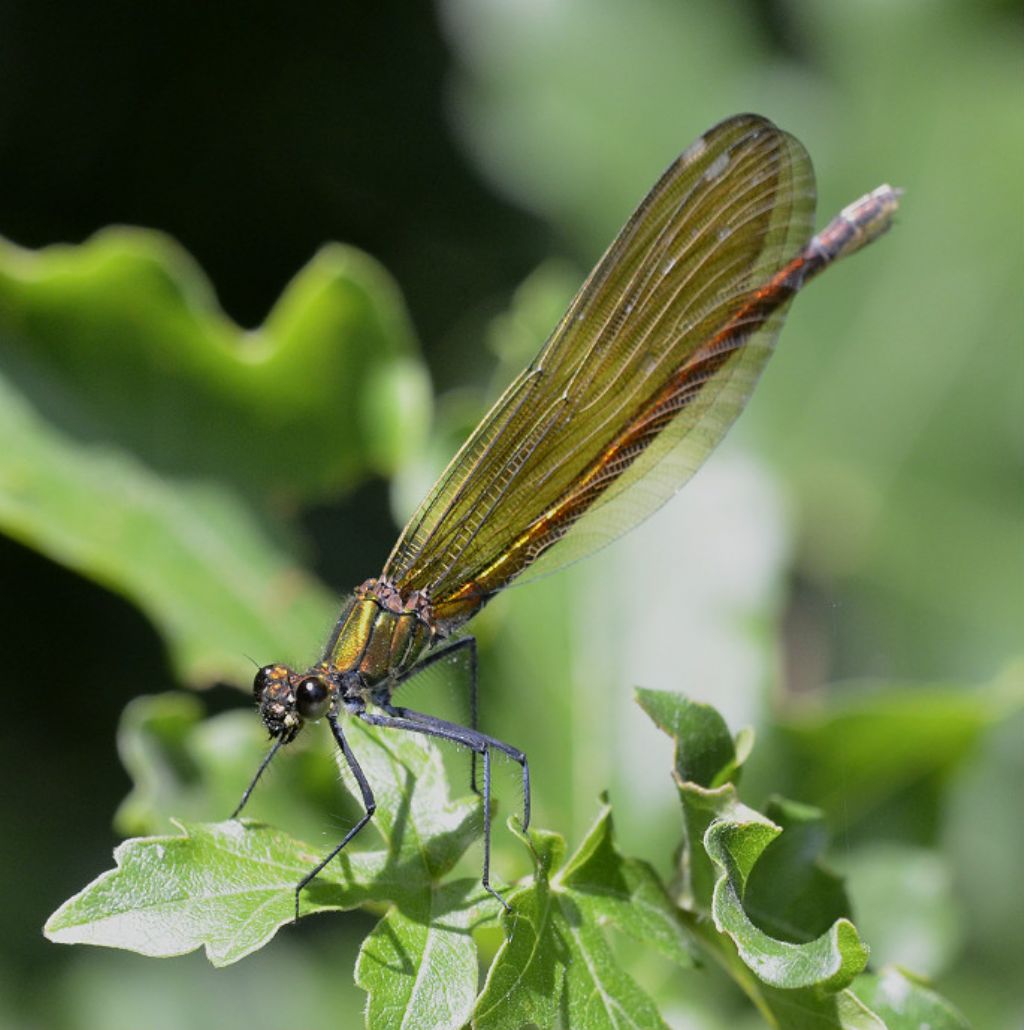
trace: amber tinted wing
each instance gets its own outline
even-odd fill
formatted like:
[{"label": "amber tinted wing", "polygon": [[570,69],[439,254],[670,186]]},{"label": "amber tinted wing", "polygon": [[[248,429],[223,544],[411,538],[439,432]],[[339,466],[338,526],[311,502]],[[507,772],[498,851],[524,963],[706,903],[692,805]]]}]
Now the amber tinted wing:
[{"label": "amber tinted wing", "polygon": [[751,308],[751,297],[803,247],[811,234],[815,192],[811,163],[800,142],[762,118],[745,114],[719,124],[685,151],[658,181],[595,268],[538,356],[507,389],[446,469],[401,536],[384,571],[402,591],[429,590],[438,619],[455,624],[473,613],[485,598],[525,572],[547,571],[595,550],[643,519],[675,492],[698,467],[738,415],[770,353],[785,305],[762,317]]}]

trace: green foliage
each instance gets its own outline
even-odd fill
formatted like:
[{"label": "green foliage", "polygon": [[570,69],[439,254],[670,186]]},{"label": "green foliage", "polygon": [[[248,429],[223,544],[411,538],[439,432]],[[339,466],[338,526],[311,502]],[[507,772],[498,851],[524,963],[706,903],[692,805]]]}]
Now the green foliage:
[{"label": "green foliage", "polygon": [[[380,804],[373,822],[301,895],[301,915],[363,906],[382,915],[363,943],[355,969],[356,982],[367,994],[367,1026],[516,1028],[528,1024],[587,1028],[664,1026],[656,1001],[623,967],[606,937],[609,928],[685,970],[701,954],[725,969],[771,1024],[788,1027],[900,1027],[925,1014],[936,1028],[965,1025],[947,1001],[897,971],[862,977],[869,953],[851,922],[842,882],[819,861],[826,843],[819,812],[778,798],[768,808],[774,820],[740,802],[735,781],[752,744],[749,732],[733,740],[717,712],[674,695],[642,690],[639,703],[675,742],[674,769],[684,828],[676,882],[665,886],[651,865],[618,851],[608,799],[581,844],[568,860],[563,837],[545,830],[515,831],[533,858],[533,874],[506,890],[511,912],[503,913],[475,879],[451,874],[480,829],[479,799],[451,797],[441,756],[432,742],[409,735],[380,733],[353,721],[348,733]],[[110,946],[153,956],[173,956],[203,947],[213,965],[231,964],[262,947],[293,917],[295,885],[319,859],[319,851],[262,822],[246,821],[180,824],[175,834],[130,839],[116,849],[116,866],[63,905],[46,924],[52,941]],[[121,746],[140,781],[124,811],[138,824],[159,823],[164,807],[189,807],[184,783],[207,795],[227,776],[235,777],[240,756],[255,758],[253,734],[240,734],[234,714],[200,722],[192,702],[171,696],[138,700],[125,715]],[[478,994],[478,932],[500,915],[505,935]],[[273,808],[311,766],[302,755],[298,773],[267,788]]]},{"label": "green foliage", "polygon": [[[941,783],[969,754],[983,733],[1007,712],[1024,704],[1024,680],[1013,674],[977,691],[954,685],[921,685],[844,683],[833,692],[828,708],[794,706],[777,726],[787,763],[806,783],[806,799],[831,810],[842,797],[844,816],[851,824],[878,807],[889,796],[917,785]],[[848,782],[849,768],[860,770],[855,785]]]},{"label": "green foliage", "polygon": [[611,809],[606,802],[597,821],[577,852],[565,862],[565,842],[559,835],[538,830],[522,837],[534,856],[535,871],[531,882],[512,896],[511,913],[505,916],[506,941],[495,958],[476,1007],[474,1026],[491,1030],[514,1030],[522,1025],[582,1027],[647,1027],[664,1026],[653,1002],[625,972],[609,948],[600,926],[609,924],[641,944],[648,944],[683,968],[692,965],[692,943],[665,890],[649,865],[634,859],[624,859],[613,847]]},{"label": "green foliage", "polygon": [[[480,890],[471,879],[440,884],[477,833],[478,805],[474,799],[450,800],[440,756],[433,746],[415,739],[377,743],[371,730],[353,725],[351,735],[381,805],[367,837],[376,839],[374,847],[347,851],[302,894],[302,914],[353,908],[371,902],[395,905],[368,940],[359,960],[359,981],[382,1006],[405,994],[429,1007],[431,995],[449,992],[455,970],[464,975],[467,964],[475,979],[475,948],[467,929],[477,918]],[[319,859],[316,850],[261,823],[233,822],[180,826],[181,834],[125,841],[116,852],[117,869],[105,874],[60,909],[47,925],[48,936],[60,942],[104,944],[160,956],[182,954],[202,946],[215,966],[234,962],[267,943],[280,927],[294,919],[295,885]],[[404,962],[390,963],[383,954],[393,941],[401,941]],[[166,698],[155,698],[152,705],[165,708]],[[438,962],[439,954],[447,956],[453,966]]]},{"label": "green foliage", "polygon": [[[836,998],[865,967],[869,952],[845,914],[850,909],[836,879],[819,868],[818,853],[826,841],[809,837],[806,829],[821,820],[817,812],[779,800],[772,807],[788,823],[789,841],[780,826],[740,801],[734,781],[753,743],[747,733],[734,742],[719,714],[713,709],[675,696],[640,690],[639,703],[675,741],[675,778],[684,814],[685,842],[679,853],[677,891],[682,907],[697,916],[711,915],[720,936],[701,936],[723,964],[734,963],[734,954],[756,978],[737,977],[760,1010],[774,1014],[783,1026],[799,1019],[805,1023],[844,1026],[843,1007],[853,1005],[851,997]],[[757,925],[745,902],[748,880],[766,853],[772,854],[773,876],[760,893],[762,904]],[[784,926],[784,935],[774,936],[762,926]],[[776,878],[782,887],[777,895],[772,891]],[[733,942],[735,953],[726,945],[723,934]]]},{"label": "green foliage", "polygon": [[855,986],[858,995],[878,1016],[888,1030],[919,1030],[923,1027],[941,1027],[950,1030],[967,1030],[969,1024],[958,1011],[925,984],[902,970],[890,967],[877,974],[866,975],[858,979]]},{"label": "green foliage", "polygon": [[386,275],[369,258],[346,247],[328,246],[297,276],[259,331],[246,334],[218,312],[208,283],[186,255],[161,235],[139,230],[108,230],[83,245],[29,253],[5,243],[0,248],[0,331],[4,359],[0,385],[0,529],[125,595],[147,613],[164,634],[179,673],[194,684],[245,675],[241,655],[271,650],[280,655],[313,650],[335,604],[292,555],[287,532],[274,512],[350,486],[368,472],[389,472],[421,435],[427,407],[425,382],[400,300]]}]

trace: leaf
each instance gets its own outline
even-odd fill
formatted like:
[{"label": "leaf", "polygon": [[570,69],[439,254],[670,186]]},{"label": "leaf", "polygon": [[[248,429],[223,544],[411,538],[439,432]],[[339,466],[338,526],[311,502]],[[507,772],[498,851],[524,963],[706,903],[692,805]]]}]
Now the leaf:
[{"label": "leaf", "polygon": [[888,1030],[886,1023],[849,988],[835,993],[822,993],[813,989],[789,990],[766,987],[761,1000],[768,1010],[767,1019],[770,1024],[788,1030]]},{"label": "leaf", "polygon": [[428,407],[425,378],[400,300],[389,279],[370,259],[349,248],[328,246],[295,278],[259,332],[242,332],[217,309],[209,284],[189,258],[165,237],[145,230],[106,230],[79,247],[55,247],[33,253],[0,241],[0,530],[130,598],[159,625],[181,674],[194,683],[246,678],[245,653],[304,654],[315,650],[335,603],[293,559],[273,506],[321,497],[350,487],[370,471],[390,471],[420,439]]},{"label": "leaf", "polygon": [[176,692],[152,697],[136,698],[125,707],[121,717],[118,735],[118,748],[122,764],[132,780],[132,789],[115,814],[115,826],[127,836],[154,833],[171,814],[187,819],[193,803],[205,807],[205,795],[211,785],[199,769],[189,743],[203,714],[203,703],[194,695]]},{"label": "leaf", "polygon": [[[57,427],[128,451],[156,473],[210,477],[257,496],[280,491],[310,499],[352,484],[370,466],[382,472],[395,466],[395,445],[422,434],[426,384],[414,358],[413,336],[400,296],[387,274],[369,256],[337,243],[324,247],[287,287],[261,329],[247,333],[231,323],[218,308],[210,284],[185,252],[163,235],[147,230],[108,228],[80,246],[26,251],[5,243],[0,246],[0,275],[6,367],[35,410]],[[389,427],[381,427],[382,404],[388,411]]]},{"label": "leaf", "polygon": [[[231,963],[265,944],[281,926],[294,918],[295,886],[323,856],[324,847],[315,849],[265,825],[246,820],[180,826],[181,835],[127,840],[114,851],[117,868],[103,874],[57,910],[44,927],[49,938],[62,943],[86,943],[123,948],[154,956],[179,955],[203,946],[215,966]],[[370,902],[394,904],[419,919],[432,912],[434,888],[475,838],[479,822],[478,798],[450,799],[441,758],[433,744],[409,735],[390,735],[380,742],[372,730],[354,722],[346,731],[378,799],[379,811],[370,826],[302,892],[302,914],[333,909],[347,910]]]},{"label": "leaf", "polygon": [[637,940],[645,940],[682,967],[691,967],[693,942],[652,870],[642,862],[621,857],[613,846],[611,810],[606,801],[591,831],[572,858],[562,866],[566,846],[560,836],[540,830],[521,835],[534,857],[534,881],[510,896],[511,913],[504,917],[507,938],[495,957],[476,1007],[473,1027],[490,1030],[518,1028],[524,1025],[600,1028],[655,1027],[665,1026],[654,1004],[623,969],[611,951],[600,927],[611,925]]},{"label": "leaf", "polygon": [[721,715],[710,705],[682,701],[676,694],[642,689],[636,692],[638,704],[661,729],[675,740],[674,774],[677,784],[692,784],[690,795],[696,803],[683,805],[683,843],[679,859],[679,879],[675,893],[681,905],[690,911],[708,913],[717,873],[701,843],[715,813],[716,802],[733,796],[729,781],[737,776],[741,764],[753,742],[749,734],[734,741]]},{"label": "leaf", "polygon": [[614,847],[612,814],[608,798],[603,796],[603,805],[592,828],[576,852],[558,876],[558,883],[573,892],[575,903],[599,924],[609,924],[638,942],[651,946],[671,961],[685,968],[693,964],[693,941],[683,926],[658,876],[648,864],[639,859],[622,857]]},{"label": "leaf", "polygon": [[882,1019],[887,1030],[919,1030],[926,1027],[930,1030],[969,1030],[969,1023],[950,1003],[922,983],[896,967],[886,967],[876,974],[867,974],[858,978],[854,985],[855,994]]},{"label": "leaf", "polygon": [[858,903],[858,927],[871,942],[873,961],[876,966],[898,965],[915,971],[917,975],[934,976],[944,971],[964,946],[962,886],[954,881],[948,858],[936,850],[880,841],[843,852],[842,865]]},{"label": "leaf", "polygon": [[[714,788],[733,780],[745,754],[739,750],[719,712],[709,705],[682,700],[678,695],[659,691],[639,689],[636,693],[638,703],[661,730],[675,739],[675,772],[679,780],[705,788]],[[749,753],[749,744],[744,750]]]},{"label": "leaf", "polygon": [[129,455],[99,445],[85,446],[71,442],[45,423],[0,378],[0,526],[9,535],[130,598],[159,626],[181,677],[197,685],[220,679],[245,680],[249,667],[244,654],[289,654],[313,651],[335,606],[333,599],[273,541],[267,525],[236,497],[213,485],[173,484],[149,472]]},{"label": "leaf", "polygon": [[781,735],[782,752],[791,768],[790,783],[799,783],[811,802],[829,811],[842,799],[843,819],[850,825],[904,791],[945,777],[963,760],[983,732],[1003,715],[1008,706],[1019,705],[1022,692],[998,681],[991,686],[971,691],[962,686],[849,683],[832,692],[825,707],[808,705],[795,708],[776,731]]},{"label": "leaf", "polygon": [[58,943],[83,943],[121,948],[151,956],[164,957],[183,954],[204,946],[210,962],[219,966],[234,962],[265,944],[294,914],[293,886],[317,859],[313,850],[266,826],[231,821],[218,824],[181,825],[182,835],[127,840],[115,850],[116,869],[103,874],[58,909],[44,927],[47,938]]},{"label": "leaf", "polygon": [[[726,935],[735,951],[705,931],[700,941],[723,962],[763,1011],[800,1010],[808,1025],[841,1025],[840,1008],[860,1009],[855,1000],[835,998],[866,966],[868,951],[850,920],[838,914],[847,910],[845,898],[834,879],[817,865],[817,851],[825,844],[822,835],[813,833],[821,819],[817,813],[791,803],[775,802],[773,809],[795,832],[794,847],[782,845],[772,863],[783,888],[778,900],[762,907],[770,925],[786,927],[785,937],[771,935],[755,923],[744,899],[754,871],[783,832],[783,827],[741,802],[732,781],[750,742],[747,736],[743,748],[734,746],[723,721],[715,710],[675,695],[640,690],[637,700],[659,726],[675,737],[675,777],[683,809],[684,835],[680,856],[680,903],[700,917],[709,912],[718,933]],[[760,988],[734,963],[737,957],[768,989]],[[830,925],[815,937],[809,930],[827,915]],[[766,882],[755,897],[765,899],[772,886]],[[708,866],[713,870],[714,883],[708,898]],[[795,1025],[793,1011],[788,1012],[782,1025]],[[815,846],[808,854],[804,850],[809,841]]]},{"label": "leaf", "polygon": [[744,907],[758,926],[781,940],[807,942],[825,931],[838,918],[853,918],[843,877],[823,865],[822,856],[828,846],[828,832],[823,814],[817,809],[782,798],[773,798],[765,805],[767,817],[783,831],[768,846],[751,870],[744,896]]},{"label": "leaf", "polygon": [[[1020,810],[1020,786],[1024,781],[1024,711],[1018,706],[1002,723],[993,728],[951,787],[943,838],[943,854],[950,862],[955,899],[969,920],[970,954],[992,984],[1007,985],[1015,982],[1020,965],[1019,956],[1024,955],[1024,892],[1012,888],[1020,879],[1020,857],[1024,852],[1024,820],[1007,816]],[[1007,669],[1019,687],[1024,685],[1024,657]],[[1014,990],[989,992],[1014,1001]]]},{"label": "leaf", "polygon": [[373,1028],[401,1027],[405,1030],[436,1030],[443,1027],[460,1028],[470,1020],[477,991],[477,951],[470,931],[475,923],[493,917],[494,900],[482,891],[477,880],[459,880],[432,891],[422,907],[392,908],[367,937],[360,952],[355,973],[356,983],[369,994],[366,1012],[366,1025]]},{"label": "leaf", "polygon": [[[649,865],[618,853],[607,797],[590,831],[570,859],[560,835],[539,830],[519,835],[534,858],[534,876],[512,891],[505,935],[478,998],[475,929],[491,923],[500,909],[475,878],[445,880],[480,828],[478,798],[451,799],[440,754],[431,742],[409,734],[381,733],[353,720],[345,729],[379,804],[374,822],[302,893],[302,913],[368,907],[384,914],[361,946],[355,981],[367,993],[366,1022],[375,1030],[433,1028],[542,1026],[640,1028],[665,1026],[654,1002],[625,970],[604,935],[608,927],[649,946],[681,968],[691,968],[695,949],[703,950],[729,971],[770,1023],[793,1030],[882,1030],[917,1012],[950,1018],[951,1006],[913,981],[858,977],[867,954],[851,924],[840,915],[849,909],[841,882],[819,863],[825,839],[819,812],[781,799],[769,804],[777,823],[741,803],[732,782],[709,788],[690,781],[677,784],[684,804],[709,819],[700,844],[718,875],[710,900],[710,919],[679,910]],[[116,865],[55,912],[45,929],[52,941],[121,947],[156,957],[204,948],[213,965],[229,964],[263,946],[294,914],[294,886],[325,853],[266,825],[247,820],[208,824],[176,824],[177,834],[129,840],[115,851]],[[186,806],[207,791],[215,796],[259,755],[258,743],[233,712],[198,723],[199,703],[189,694],[137,700],[126,713],[120,741],[138,783],[126,811],[143,822],[160,821],[167,806]],[[711,708],[646,691],[642,702],[678,734],[676,768],[696,768],[712,784],[735,774],[748,746],[727,747],[725,724]],[[313,819],[333,810],[328,794],[308,793],[307,771],[326,764],[315,750],[294,765],[299,778],[272,777],[253,801],[270,794],[280,816]],[[349,826],[360,810],[350,797],[345,816]],[[833,922],[815,938],[815,924],[826,918]],[[352,790],[350,770],[339,760],[343,779]]]},{"label": "leaf", "polygon": [[768,844],[781,829],[740,804],[723,806],[705,835],[705,846],[710,856],[723,871],[716,885],[712,905],[712,915],[717,928],[731,937],[744,963],[765,983],[780,988],[816,987],[835,992],[845,987],[867,966],[868,950],[851,922],[844,918],[837,919],[828,930],[812,941],[798,945],[772,937],[755,926],[742,903],[747,872]]}]

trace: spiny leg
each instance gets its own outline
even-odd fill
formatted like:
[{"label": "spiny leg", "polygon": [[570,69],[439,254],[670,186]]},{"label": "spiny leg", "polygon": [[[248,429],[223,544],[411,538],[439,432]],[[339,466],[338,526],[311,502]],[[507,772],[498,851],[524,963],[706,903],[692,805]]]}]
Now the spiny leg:
[{"label": "spiny leg", "polygon": [[[408,720],[420,726],[429,727],[448,733],[468,736],[469,740],[464,741],[465,745],[474,748],[474,742],[478,742],[484,746],[497,749],[517,762],[522,767],[522,786],[524,799],[523,830],[527,829],[530,823],[531,803],[530,778],[527,756],[520,750],[496,738],[481,732],[475,728],[469,729],[431,715],[399,706],[389,705],[385,709],[392,716]],[[461,741],[461,737],[449,736],[445,739]]]},{"label": "spiny leg", "polygon": [[[470,727],[475,732],[479,730],[478,709],[478,655],[475,637],[470,637],[472,644],[469,649],[470,659],[470,684],[469,691],[470,713]],[[471,751],[471,789],[474,793],[478,793],[476,775],[476,751]]]},{"label": "spiny leg", "polygon": [[376,809],[376,802],[368,782],[338,723],[336,715],[328,715],[328,721],[336,741],[359,786],[365,810],[364,814],[346,834],[339,844],[313,869],[299,882],[295,889],[295,922],[299,919],[300,893],[345,847],[371,819]]},{"label": "spiny leg", "polygon": [[[476,639],[472,636],[464,636],[446,643],[432,652],[428,653],[420,662],[394,680],[394,689],[439,661],[444,659],[461,650],[467,650],[469,654],[469,662],[470,682],[469,687],[470,727],[475,733],[478,729],[478,656]],[[477,752],[474,748],[471,752],[471,774],[470,787],[473,792],[479,794],[477,783]]]},{"label": "spiny leg", "polygon": [[490,765],[490,750],[488,744],[476,738],[472,731],[452,724],[443,728],[432,726],[402,716],[380,715],[360,711],[359,718],[372,725],[418,733],[454,742],[470,748],[483,756],[484,774],[483,778],[484,848],[482,886],[509,912],[510,906],[491,886],[489,881],[490,867],[490,839],[491,827],[490,810],[491,788]]},{"label": "spiny leg", "polygon": [[363,711],[357,713],[362,720],[372,725],[418,733],[457,743],[470,748],[483,756],[484,856],[482,882],[484,889],[499,901],[506,911],[510,911],[510,905],[490,886],[491,807],[491,749],[496,748],[519,762],[523,769],[524,805],[524,829],[529,825],[530,793],[528,764],[525,754],[510,745],[481,733],[426,714],[388,705],[385,716]]}]

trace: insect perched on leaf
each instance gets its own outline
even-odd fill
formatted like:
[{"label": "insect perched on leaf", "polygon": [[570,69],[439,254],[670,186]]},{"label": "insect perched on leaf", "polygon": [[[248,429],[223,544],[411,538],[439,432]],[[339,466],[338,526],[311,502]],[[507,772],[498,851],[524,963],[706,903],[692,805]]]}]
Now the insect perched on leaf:
[{"label": "insect perched on leaf", "polygon": [[[826,266],[868,244],[890,227],[900,192],[885,184],[845,208],[825,229],[812,237],[816,187],[810,159],[800,142],[761,117],[740,114],[714,127],[685,150],[654,185],[597,265],[532,363],[516,378],[466,441],[407,525],[379,577],[363,582],[343,609],[319,662],[302,673],[276,663],[260,668],[253,683],[260,714],[275,742],[236,808],[237,817],[272,757],[308,723],[325,717],[361,792],[365,812],[333,850],[295,887],[296,919],[301,891],[363,828],[375,812],[374,793],[344,735],[342,717],[455,742],[473,751],[472,786],[476,790],[476,757],[482,759],[483,887],[508,908],[490,884],[491,756],[500,751],[521,765],[524,800],[523,825],[530,823],[530,778],[525,753],[477,729],[475,639],[454,634],[503,588],[589,554],[635,525],[666,501],[694,473],[742,410],[771,352],[791,297]],[[396,689],[420,671],[462,649],[469,653],[472,721],[468,728],[394,704]]]}]

